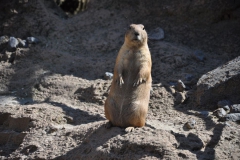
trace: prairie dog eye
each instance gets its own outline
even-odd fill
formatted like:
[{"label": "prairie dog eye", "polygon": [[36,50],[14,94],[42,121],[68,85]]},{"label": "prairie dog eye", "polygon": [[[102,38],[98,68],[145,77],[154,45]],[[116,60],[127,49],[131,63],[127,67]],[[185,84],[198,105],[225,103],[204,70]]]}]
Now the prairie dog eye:
[{"label": "prairie dog eye", "polygon": [[145,30],[144,26],[143,29],[144,30]]}]

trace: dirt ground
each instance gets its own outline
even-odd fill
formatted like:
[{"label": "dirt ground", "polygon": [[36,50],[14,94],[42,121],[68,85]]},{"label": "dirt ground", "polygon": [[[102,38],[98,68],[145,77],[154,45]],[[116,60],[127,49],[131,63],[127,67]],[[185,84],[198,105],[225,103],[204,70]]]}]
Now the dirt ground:
[{"label": "dirt ground", "polygon": [[[196,102],[196,84],[201,76],[240,55],[240,3],[234,0],[230,1],[219,0],[207,1],[200,0],[192,1],[170,1],[138,0],[134,1],[126,0],[119,1],[107,0],[98,1],[92,0],[88,3],[86,11],[67,17],[52,1],[42,0],[15,0],[11,1],[3,0],[0,4],[0,37],[5,35],[23,39],[30,37],[36,37],[40,42],[26,47],[19,47],[13,50],[1,44],[0,47],[0,159],[142,159],[240,159],[240,130],[239,123],[231,122],[221,122],[211,113],[217,108],[217,104],[198,106]],[[142,128],[137,128],[134,132],[126,133],[123,128],[115,127],[107,130],[104,126],[107,121],[104,115],[104,102],[108,94],[111,81],[104,78],[105,72],[112,72],[117,54],[124,40],[124,33],[132,23],[143,24],[149,33],[159,26],[163,29],[165,35],[163,40],[149,40],[148,44],[150,49],[153,63],[152,70],[153,81],[146,126]],[[173,86],[179,79],[183,81],[187,88],[182,92],[178,92]],[[187,129],[185,124],[190,120],[196,121],[195,128]]]}]

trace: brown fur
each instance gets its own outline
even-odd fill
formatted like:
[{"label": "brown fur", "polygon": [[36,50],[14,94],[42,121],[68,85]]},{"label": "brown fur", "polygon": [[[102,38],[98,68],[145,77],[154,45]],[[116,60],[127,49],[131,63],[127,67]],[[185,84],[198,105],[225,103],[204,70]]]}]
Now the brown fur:
[{"label": "brown fur", "polygon": [[105,110],[105,115],[112,125],[116,126],[125,127],[141,127],[145,125],[145,121],[148,109],[148,105],[150,97],[150,90],[152,81],[151,74],[151,65],[152,67],[151,57],[147,42],[147,34],[145,30],[143,25],[139,24],[139,25],[132,24],[128,30],[125,35],[125,41],[118,54],[115,65],[113,79],[110,90],[109,95],[106,101],[104,106]]}]

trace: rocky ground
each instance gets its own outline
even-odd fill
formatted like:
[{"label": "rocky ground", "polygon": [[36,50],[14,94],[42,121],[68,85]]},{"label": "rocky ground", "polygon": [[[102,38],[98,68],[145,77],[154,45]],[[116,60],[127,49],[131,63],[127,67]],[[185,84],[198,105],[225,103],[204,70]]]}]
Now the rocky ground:
[{"label": "rocky ground", "polygon": [[[138,0],[134,1],[126,0],[121,1],[105,0],[99,2],[92,0],[87,4],[87,9],[75,15],[66,15],[53,1],[39,0],[26,1],[16,0],[11,1],[3,0],[0,4],[0,130],[0,159],[167,159],[240,159],[240,131],[239,127],[240,113],[240,82],[240,57],[240,3],[236,1],[219,1],[215,0],[208,2],[199,0],[195,1],[168,1]],[[134,132],[126,133],[123,128],[115,127],[107,130],[104,126],[106,122],[103,105],[108,93],[111,80],[106,79],[105,72],[112,72],[118,51],[123,43],[125,31],[131,23],[144,24],[149,36],[149,45],[153,62],[152,71],[153,83],[146,126],[142,128],[137,128]]]}]

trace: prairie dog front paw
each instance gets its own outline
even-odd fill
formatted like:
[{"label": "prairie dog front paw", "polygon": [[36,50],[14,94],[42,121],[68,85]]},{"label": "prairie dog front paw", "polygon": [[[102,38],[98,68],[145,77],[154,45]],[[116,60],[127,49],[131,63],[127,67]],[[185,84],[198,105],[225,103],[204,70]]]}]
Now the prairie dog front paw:
[{"label": "prairie dog front paw", "polygon": [[119,77],[116,81],[120,87],[121,88],[124,83],[123,78],[121,77]]}]

